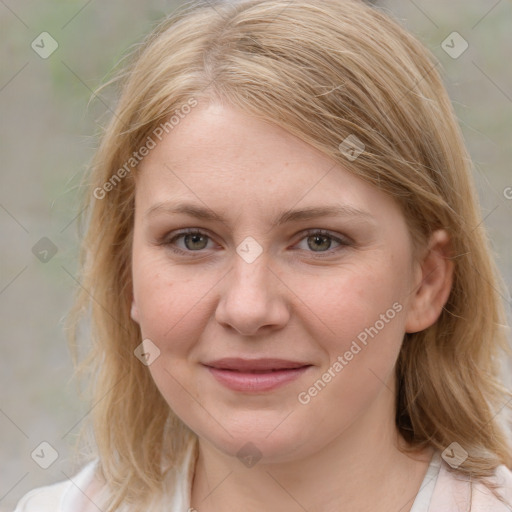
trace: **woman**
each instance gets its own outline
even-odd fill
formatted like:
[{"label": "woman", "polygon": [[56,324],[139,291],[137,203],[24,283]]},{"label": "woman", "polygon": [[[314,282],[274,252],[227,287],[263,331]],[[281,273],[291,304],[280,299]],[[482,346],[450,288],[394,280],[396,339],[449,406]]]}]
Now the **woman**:
[{"label": "woman", "polygon": [[419,512],[509,510],[512,503],[511,459],[502,408],[509,395],[500,382],[497,359],[505,345],[503,308],[471,177],[470,161],[434,61],[424,47],[387,17],[357,0],[251,0],[194,4],[162,23],[136,52],[133,63],[119,76],[123,83],[119,104],[97,152],[90,178],[88,229],[83,244],[83,277],[71,323],[76,326],[82,312],[91,305],[94,345],[80,369],[91,371],[94,429],[98,455],[71,480],[32,491],[21,500],[16,510],[156,510],[213,512],[236,510],[299,511],[366,510]]}]

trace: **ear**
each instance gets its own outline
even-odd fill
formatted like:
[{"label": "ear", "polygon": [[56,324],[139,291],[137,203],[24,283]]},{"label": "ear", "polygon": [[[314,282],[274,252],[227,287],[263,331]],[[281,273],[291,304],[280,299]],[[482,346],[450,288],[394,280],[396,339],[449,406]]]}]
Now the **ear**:
[{"label": "ear", "polygon": [[405,330],[409,333],[419,332],[433,325],[439,317],[450,293],[453,281],[454,264],[451,258],[451,242],[448,233],[443,229],[433,232],[422,260],[417,263],[421,281],[416,286],[408,309]]},{"label": "ear", "polygon": [[130,315],[132,319],[133,320],[137,323],[139,323],[139,317],[138,310],[134,297],[132,297],[132,301]]}]

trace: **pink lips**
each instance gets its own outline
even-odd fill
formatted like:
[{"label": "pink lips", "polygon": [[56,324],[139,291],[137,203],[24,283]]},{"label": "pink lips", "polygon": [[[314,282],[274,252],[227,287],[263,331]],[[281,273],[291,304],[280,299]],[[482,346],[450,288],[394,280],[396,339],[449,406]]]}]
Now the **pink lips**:
[{"label": "pink lips", "polygon": [[278,359],[259,359],[226,358],[214,361],[204,364],[208,369],[216,380],[225,386],[235,391],[252,392],[259,392],[272,390],[299,377],[311,366],[309,363]]}]

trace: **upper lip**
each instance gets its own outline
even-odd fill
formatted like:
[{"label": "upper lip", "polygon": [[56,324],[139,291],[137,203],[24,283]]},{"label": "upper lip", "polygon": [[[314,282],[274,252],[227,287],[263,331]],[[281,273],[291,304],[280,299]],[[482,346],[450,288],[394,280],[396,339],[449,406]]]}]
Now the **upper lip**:
[{"label": "upper lip", "polygon": [[254,359],[234,358],[224,358],[206,363],[203,363],[207,366],[219,369],[235,370],[242,371],[252,371],[288,369],[310,366],[311,363],[271,358]]}]

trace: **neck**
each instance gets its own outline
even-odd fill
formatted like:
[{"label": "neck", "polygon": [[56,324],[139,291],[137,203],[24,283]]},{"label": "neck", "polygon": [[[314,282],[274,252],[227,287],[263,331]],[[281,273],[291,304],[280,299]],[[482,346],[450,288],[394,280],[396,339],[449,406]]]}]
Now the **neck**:
[{"label": "neck", "polygon": [[307,510],[318,512],[330,512],[341,510],[374,511],[409,511],[428,467],[432,453],[431,449],[406,455],[400,450],[406,446],[398,433],[394,421],[394,397],[386,387],[369,409],[345,430],[323,445],[321,449],[293,461],[276,464],[263,463],[263,459],[251,468],[247,468],[236,458],[226,455],[204,439],[199,438],[199,453],[192,487],[191,506],[201,512],[227,512],[233,510],[295,512]]}]

